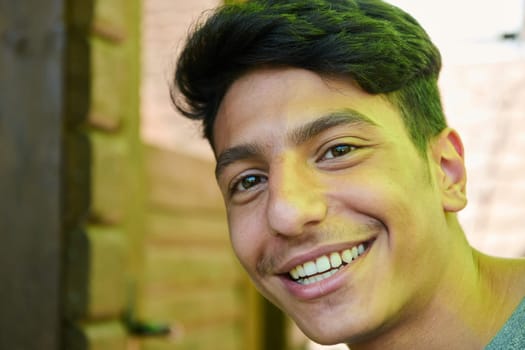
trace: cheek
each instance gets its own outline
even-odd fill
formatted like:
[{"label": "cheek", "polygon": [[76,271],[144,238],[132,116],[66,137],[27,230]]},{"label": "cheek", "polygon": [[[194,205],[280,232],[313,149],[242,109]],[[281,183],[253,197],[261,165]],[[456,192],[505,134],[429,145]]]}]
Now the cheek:
[{"label": "cheek", "polygon": [[381,222],[386,228],[388,232],[393,231],[398,237],[392,237],[388,239],[405,239],[415,232],[425,232],[432,220],[428,219],[439,211],[439,200],[424,170],[414,166],[410,169],[398,167],[383,167],[379,172],[373,167],[362,169],[358,172],[343,174],[330,184],[326,184],[326,188],[338,188],[337,192],[331,192],[332,209],[336,215],[358,215],[374,219]]},{"label": "cheek", "polygon": [[260,235],[257,231],[263,229],[255,223],[259,221],[252,221],[249,216],[244,216],[234,211],[228,213],[228,219],[230,239],[232,247],[238,259],[245,269],[251,274],[255,271],[257,255],[257,252],[260,247]]},{"label": "cheek", "polygon": [[399,187],[392,178],[383,173],[368,171],[359,173],[343,174],[330,183],[325,185],[325,187],[335,189],[335,191],[330,191],[329,198],[330,206],[333,214],[337,216],[362,216],[372,218],[380,221],[386,224],[390,217],[400,215],[399,211],[402,206],[401,201],[405,195],[399,196]]},{"label": "cheek", "polygon": [[415,266],[412,264],[416,261],[432,264],[433,259],[439,258],[435,251],[442,247],[446,238],[442,235],[444,220],[443,211],[440,204],[439,195],[422,169],[389,169],[383,173],[369,174],[359,186],[356,204],[356,210],[365,215],[380,221],[386,230],[387,257],[392,261],[392,268],[398,268],[404,274]]}]

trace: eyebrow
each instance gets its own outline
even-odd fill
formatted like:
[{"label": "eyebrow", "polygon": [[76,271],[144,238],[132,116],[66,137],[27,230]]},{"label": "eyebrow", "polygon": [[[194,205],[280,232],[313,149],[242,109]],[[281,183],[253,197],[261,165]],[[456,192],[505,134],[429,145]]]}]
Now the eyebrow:
[{"label": "eyebrow", "polygon": [[344,109],[329,114],[315,120],[299,127],[291,131],[290,138],[295,145],[300,145],[304,143],[327,130],[341,125],[352,126],[368,125],[369,126],[377,126],[377,124],[363,114],[352,109]]},{"label": "eyebrow", "polygon": [[[292,143],[297,146],[306,142],[325,131],[332,128],[343,125],[362,126],[362,125],[373,126],[377,126],[377,124],[363,114],[352,109],[344,109],[326,115],[299,127],[291,131],[288,136]],[[219,178],[224,169],[233,163],[245,159],[253,158],[259,156],[263,153],[262,147],[256,143],[245,143],[229,148],[222,152],[217,158],[215,173],[216,178]]]},{"label": "eyebrow", "polygon": [[263,150],[256,144],[249,143],[235,146],[227,149],[218,156],[215,169],[215,174],[216,178],[219,178],[224,169],[231,164],[241,160],[255,157],[263,153]]}]

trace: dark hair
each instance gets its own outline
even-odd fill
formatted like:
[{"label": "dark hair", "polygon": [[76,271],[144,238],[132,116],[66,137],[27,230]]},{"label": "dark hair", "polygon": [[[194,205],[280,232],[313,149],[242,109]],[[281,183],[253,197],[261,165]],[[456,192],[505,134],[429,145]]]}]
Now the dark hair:
[{"label": "dark hair", "polygon": [[423,29],[411,16],[394,6],[379,0],[255,0],[240,4],[226,5],[217,9],[190,34],[178,61],[171,93],[172,100],[177,109],[187,117],[202,120],[204,135],[213,147],[213,125],[219,105],[230,85],[244,73],[261,66],[292,67],[307,69],[322,76],[353,79],[362,89],[371,94],[384,94],[389,101],[399,109],[411,138],[418,150],[425,154],[428,140],[446,127],[437,82],[441,64],[441,58],[439,52]]}]

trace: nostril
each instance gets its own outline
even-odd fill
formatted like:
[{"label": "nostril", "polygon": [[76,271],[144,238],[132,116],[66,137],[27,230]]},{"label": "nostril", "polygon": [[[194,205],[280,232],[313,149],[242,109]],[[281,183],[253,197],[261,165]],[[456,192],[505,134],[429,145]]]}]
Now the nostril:
[{"label": "nostril", "polygon": [[290,236],[302,234],[305,230],[305,227],[320,223],[325,218],[327,210],[324,194],[319,190],[317,181],[309,170],[304,167],[302,160],[295,155],[289,155],[277,165],[274,164],[271,175],[269,178],[268,191],[267,213],[269,225],[277,234]]},{"label": "nostril", "polygon": [[298,200],[282,199],[272,201],[269,205],[267,214],[269,223],[272,229],[276,232],[283,235],[296,235],[300,234],[304,231],[305,227],[322,220],[322,217],[317,213],[315,208],[304,200]]}]

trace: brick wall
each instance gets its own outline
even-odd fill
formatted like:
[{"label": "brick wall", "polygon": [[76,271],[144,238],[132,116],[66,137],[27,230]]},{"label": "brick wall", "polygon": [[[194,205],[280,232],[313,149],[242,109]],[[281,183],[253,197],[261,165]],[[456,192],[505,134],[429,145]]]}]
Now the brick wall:
[{"label": "brick wall", "polygon": [[[462,63],[451,64],[444,69],[441,81],[445,106],[450,125],[456,128],[462,136],[465,144],[466,162],[468,179],[467,188],[469,202],[467,207],[459,216],[468,237],[474,246],[486,253],[501,256],[525,256],[525,233],[523,229],[525,222],[525,162],[522,154],[525,145],[525,49],[492,62]],[[503,49],[501,47],[487,48],[483,51]],[[518,47],[518,43],[508,45]]]},{"label": "brick wall", "polygon": [[170,103],[168,87],[178,50],[183,43],[188,29],[193,22],[198,19],[202,12],[218,5],[221,0],[172,1],[168,0],[143,0],[143,13],[142,60],[143,68],[142,75],[141,106],[142,124],[141,129],[143,140],[149,144],[160,146],[164,148],[212,160],[211,152],[206,142],[200,138],[200,130],[195,124],[177,114]]}]

